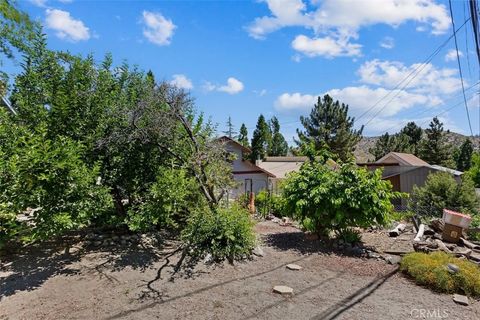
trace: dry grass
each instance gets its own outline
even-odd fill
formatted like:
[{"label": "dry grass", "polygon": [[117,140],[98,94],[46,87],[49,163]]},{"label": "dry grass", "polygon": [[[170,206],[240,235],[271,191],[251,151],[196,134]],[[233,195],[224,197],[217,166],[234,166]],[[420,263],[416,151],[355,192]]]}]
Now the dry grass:
[{"label": "dry grass", "polygon": [[[405,255],[401,262],[401,270],[413,277],[418,284],[424,285],[437,291],[451,293],[463,293],[470,296],[480,296],[480,268],[472,262],[456,258],[443,252],[436,252],[429,254],[416,252]],[[459,272],[453,274],[449,272],[447,266],[449,263],[456,264],[459,268]]]}]

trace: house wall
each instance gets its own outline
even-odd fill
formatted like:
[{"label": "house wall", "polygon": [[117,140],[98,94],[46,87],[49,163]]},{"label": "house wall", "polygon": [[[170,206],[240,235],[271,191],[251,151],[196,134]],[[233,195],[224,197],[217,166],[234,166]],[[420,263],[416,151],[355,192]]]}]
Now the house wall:
[{"label": "house wall", "polygon": [[234,179],[237,184],[235,188],[232,189],[230,194],[233,199],[245,193],[246,190],[248,192],[253,191],[256,195],[260,191],[269,187],[269,180],[268,176],[264,173],[242,173],[240,174],[234,174]]}]

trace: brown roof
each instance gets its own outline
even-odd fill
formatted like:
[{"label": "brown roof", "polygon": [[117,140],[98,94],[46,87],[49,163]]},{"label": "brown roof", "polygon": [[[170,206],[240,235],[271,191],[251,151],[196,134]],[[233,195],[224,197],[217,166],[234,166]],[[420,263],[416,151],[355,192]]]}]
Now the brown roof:
[{"label": "brown roof", "polygon": [[250,153],[251,151],[250,149],[244,146],[237,141],[227,136],[221,136],[223,137],[220,137],[216,140],[226,143],[232,143],[238,146],[245,152]]},{"label": "brown roof", "polygon": [[417,166],[429,166],[429,164],[428,163],[412,154],[395,152],[391,152],[386,155],[380,159],[375,162],[376,164],[384,162],[389,158],[393,158],[393,159],[398,161],[400,165]]}]

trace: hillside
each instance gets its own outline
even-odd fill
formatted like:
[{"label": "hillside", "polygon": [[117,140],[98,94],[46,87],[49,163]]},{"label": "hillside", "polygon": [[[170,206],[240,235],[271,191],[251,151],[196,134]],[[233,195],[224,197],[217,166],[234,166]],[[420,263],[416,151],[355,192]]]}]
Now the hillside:
[{"label": "hillside", "polygon": [[[376,136],[374,137],[363,137],[361,141],[358,143],[354,154],[358,162],[367,162],[375,160],[373,156],[368,150],[373,147],[380,136]],[[453,146],[460,146],[467,137],[467,136],[458,133],[452,132],[446,132],[448,142]],[[473,138],[469,138],[472,140],[475,149],[480,149],[480,136],[474,136]]]}]

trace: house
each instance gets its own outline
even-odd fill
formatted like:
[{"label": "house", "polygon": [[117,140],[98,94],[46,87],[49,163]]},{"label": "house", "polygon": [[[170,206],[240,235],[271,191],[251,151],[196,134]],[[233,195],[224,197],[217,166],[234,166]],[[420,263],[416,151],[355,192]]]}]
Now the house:
[{"label": "house", "polygon": [[227,151],[235,155],[236,159],[232,163],[232,171],[234,180],[237,182],[237,187],[230,193],[233,198],[245,193],[252,192],[257,193],[263,189],[271,190],[276,193],[279,192],[279,181],[286,178],[287,174],[291,172],[298,171],[303,163],[307,160],[307,157],[295,157],[291,156],[283,157],[267,157],[263,160],[257,160],[255,164],[249,161],[246,157],[251,151],[250,149],[245,147],[236,141],[228,137],[224,136],[218,139],[223,142]]},{"label": "house", "polygon": [[[463,172],[436,165],[431,165],[412,154],[393,152],[391,152],[373,163],[359,163],[358,166],[364,166],[371,170],[374,170],[378,168],[383,168],[383,173],[382,178],[391,182],[393,187],[393,190],[408,193],[412,193],[414,185],[421,187],[425,184],[428,174],[441,171],[451,173],[457,182],[460,182]],[[400,204],[405,204],[406,199],[402,199]]]},{"label": "house", "polygon": [[236,156],[232,163],[232,169],[233,177],[237,184],[236,188],[232,190],[230,195],[234,198],[242,194],[250,192],[258,193],[261,189],[271,189],[269,178],[276,178],[273,174],[265,170],[246,159],[246,155],[250,153],[250,149],[245,147],[236,141],[226,136],[217,139],[224,143],[225,149]]}]

